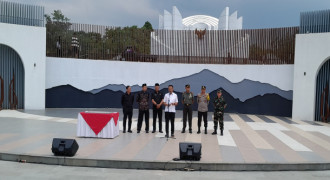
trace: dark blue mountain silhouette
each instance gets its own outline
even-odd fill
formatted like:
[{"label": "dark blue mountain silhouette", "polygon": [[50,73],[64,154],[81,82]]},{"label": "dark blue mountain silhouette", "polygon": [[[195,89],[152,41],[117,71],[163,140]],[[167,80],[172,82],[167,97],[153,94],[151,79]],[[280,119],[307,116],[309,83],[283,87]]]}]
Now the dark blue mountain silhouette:
[{"label": "dark blue mountain silhouette", "polygon": [[[211,92],[215,90],[220,87],[230,93],[233,97],[238,98],[242,102],[246,101],[246,100],[257,96],[261,96],[267,94],[277,94],[285,99],[292,100],[292,90],[286,91],[267,83],[263,83],[246,79],[238,83],[233,83],[224,77],[217,74],[207,69],[201,70],[201,72],[184,77],[180,78],[173,79],[160,84],[160,89],[167,88],[170,84],[174,85],[174,89],[179,89],[184,90],[184,84],[191,84],[191,91],[196,94],[200,91],[200,87],[203,85],[207,87],[207,92]],[[89,91],[96,94],[106,89],[114,91],[120,91],[125,92],[125,85],[117,85],[109,84],[109,85],[96,89]],[[140,91],[142,86],[136,85],[132,86],[132,92]],[[153,88],[153,86],[149,86],[149,88]]]},{"label": "dark blue mountain silhouette", "polygon": [[[46,107],[49,108],[121,108],[121,97],[124,93],[120,91],[103,90],[96,94],[90,92],[86,92],[78,89],[70,85],[65,85],[52,88],[46,90]],[[258,95],[252,98],[248,99],[244,102],[242,102],[237,98],[235,98],[224,89],[223,89],[223,95],[228,105],[226,111],[227,112],[239,113],[254,114],[270,115],[279,116],[291,116],[292,106],[292,101],[286,99],[282,97],[277,94],[272,94]],[[209,111],[213,111],[212,101],[216,95],[216,89],[210,93],[211,101],[209,105]],[[177,107],[178,111],[182,109],[181,99],[182,95],[182,92],[176,92],[178,96],[180,104]],[[164,87],[161,91],[165,94],[168,90]],[[196,112],[197,109],[197,104],[195,102],[193,108]],[[155,90],[148,88],[149,94]],[[138,107],[136,101],[134,104],[134,108]],[[134,92],[135,98],[137,92]],[[150,101],[150,109],[152,107]]]}]

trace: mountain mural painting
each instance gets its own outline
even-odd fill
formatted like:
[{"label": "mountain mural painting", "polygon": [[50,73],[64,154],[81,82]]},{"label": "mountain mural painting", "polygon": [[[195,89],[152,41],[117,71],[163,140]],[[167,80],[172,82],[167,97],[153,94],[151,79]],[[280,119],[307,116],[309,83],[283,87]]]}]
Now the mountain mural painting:
[{"label": "mountain mural painting", "polygon": [[[207,87],[207,92],[210,93],[211,99],[215,98],[217,89],[222,89],[224,98],[226,99],[228,105],[226,111],[227,112],[252,114],[256,114],[280,116],[291,116],[292,106],[292,90],[286,91],[267,83],[245,79],[237,83],[232,83],[226,78],[214,72],[207,69],[200,71],[200,72],[179,78],[172,79],[160,84],[160,88],[163,93],[166,93],[168,85],[172,84],[181,101],[182,91],[178,92],[177,89],[184,89],[185,84],[191,84],[191,90],[195,96],[201,91],[200,89],[203,84]],[[103,87],[88,91],[84,91],[70,85],[64,85],[50,88],[46,90],[46,108],[121,108],[121,96],[126,90],[126,84],[110,84]],[[141,85],[132,85],[132,92],[134,95],[141,90]],[[154,86],[149,83],[148,92],[151,93],[154,91]],[[210,101],[209,107],[209,111],[213,111],[213,106]],[[180,102],[177,109],[182,110],[182,105]],[[197,110],[197,104],[195,103],[192,109]],[[138,107],[136,102],[134,102],[134,108]],[[151,103],[150,104],[150,108],[152,108]]]},{"label": "mountain mural painting", "polygon": [[[120,91],[116,91],[105,89],[96,93],[82,91],[70,85],[64,85],[52,88],[46,90],[46,107],[49,108],[121,108],[121,97],[124,92]],[[291,116],[292,106],[292,100],[287,99],[277,94],[273,93],[269,93],[262,95],[258,95],[246,100],[243,102],[237,98],[235,98],[223,88],[219,88],[223,90],[223,95],[228,104],[226,112],[236,113],[253,114],[257,114],[279,116]],[[211,102],[216,96],[216,90],[210,92]],[[181,100],[182,92],[176,92],[178,96],[179,100]],[[213,111],[213,106],[210,101],[209,107],[209,111]],[[182,110],[182,105],[180,102],[176,109]],[[193,108],[196,112],[197,109],[197,104],[195,102]],[[161,91],[166,94],[167,88],[162,88]],[[149,94],[155,90],[148,88]],[[134,102],[134,108],[138,107],[136,102]],[[193,93],[197,95],[199,91]],[[132,93],[136,96],[137,92]],[[151,99],[150,102],[150,108],[152,108],[151,105]]]}]

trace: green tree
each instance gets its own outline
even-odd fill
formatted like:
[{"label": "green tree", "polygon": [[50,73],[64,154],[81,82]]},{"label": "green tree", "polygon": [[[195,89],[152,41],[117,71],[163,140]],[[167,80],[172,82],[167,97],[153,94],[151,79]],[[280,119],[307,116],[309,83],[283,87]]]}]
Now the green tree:
[{"label": "green tree", "polygon": [[147,20],[142,28],[143,29],[149,30],[153,31],[153,28],[150,22],[148,21]]},{"label": "green tree", "polygon": [[152,30],[151,24],[149,23],[150,24],[149,29],[145,28],[149,25],[147,25],[141,28],[139,28],[135,25],[130,27],[116,28],[107,29],[106,34],[106,46],[109,47],[110,55],[111,53],[114,57],[120,55],[125,51],[127,47],[132,47],[136,53],[141,54],[150,54],[150,34]]},{"label": "green tree", "polygon": [[46,37],[47,41],[46,45],[47,47],[46,54],[49,56],[55,56],[56,54],[56,44],[59,40],[60,38],[62,49],[64,48],[63,46],[68,44],[72,35],[73,34],[68,34],[68,31],[71,25],[70,20],[70,19],[65,16],[61,11],[62,10],[55,10],[50,14],[52,15],[46,14],[44,15],[46,20]]},{"label": "green tree", "polygon": [[66,23],[70,21],[70,19],[64,16],[62,12],[60,11],[62,10],[54,10],[54,12],[50,14],[53,16],[52,19],[54,22],[59,22]]}]

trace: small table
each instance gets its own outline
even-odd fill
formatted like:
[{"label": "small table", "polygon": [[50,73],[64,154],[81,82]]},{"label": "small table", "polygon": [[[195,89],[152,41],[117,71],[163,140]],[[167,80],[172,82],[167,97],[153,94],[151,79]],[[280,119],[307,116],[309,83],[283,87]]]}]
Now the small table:
[{"label": "small table", "polygon": [[119,113],[117,112],[109,113],[111,112],[95,112],[88,111],[84,112],[80,112],[78,115],[77,132],[77,136],[80,137],[87,137],[108,138],[114,138],[119,135],[119,126],[118,121],[119,117]]}]

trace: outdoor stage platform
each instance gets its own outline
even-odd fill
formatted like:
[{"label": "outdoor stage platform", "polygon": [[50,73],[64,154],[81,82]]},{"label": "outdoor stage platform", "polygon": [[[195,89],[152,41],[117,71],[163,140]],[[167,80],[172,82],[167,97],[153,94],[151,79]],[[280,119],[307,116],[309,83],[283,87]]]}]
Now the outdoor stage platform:
[{"label": "outdoor stage platform", "polygon": [[[119,123],[122,131],[122,109],[47,109],[45,110],[4,110],[0,111],[0,160],[13,161],[24,161],[32,163],[52,164],[70,166],[103,167],[116,168],[178,170],[228,170],[232,171],[255,170],[275,171],[280,170],[330,170],[330,124],[318,122],[290,120],[290,118],[259,115],[233,114],[225,113],[225,125],[224,136],[212,135],[213,129],[212,112],[208,117],[208,134],[197,134],[197,111],[193,115],[193,133],[181,134],[182,124],[182,111],[177,111],[175,126],[175,139],[162,138],[165,134],[158,133],[158,125],[156,134],[151,133],[152,129],[152,110],[150,110],[150,133],[144,133],[144,124],[140,134],[137,134],[136,128],[138,111],[134,110],[133,121],[133,133],[122,133],[114,139],[82,138],[76,137],[77,129],[77,117],[79,112],[89,110],[120,112]],[[51,144],[54,137],[59,138],[75,138],[80,146],[77,154],[73,157],[54,157],[51,151]],[[171,159],[179,157],[179,142],[195,142],[202,143],[202,157],[200,161],[175,161]],[[163,122],[163,132],[166,125]]]}]

